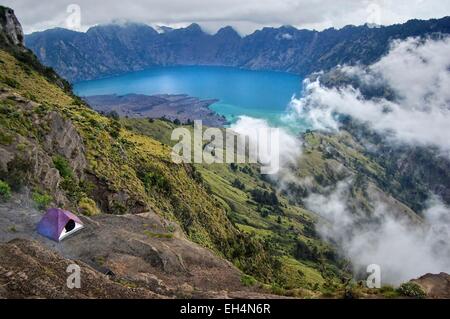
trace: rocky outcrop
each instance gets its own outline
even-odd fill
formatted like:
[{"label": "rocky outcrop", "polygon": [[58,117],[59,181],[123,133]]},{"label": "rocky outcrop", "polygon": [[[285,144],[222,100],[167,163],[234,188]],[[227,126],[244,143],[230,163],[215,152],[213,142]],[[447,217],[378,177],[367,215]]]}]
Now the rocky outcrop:
[{"label": "rocky outcrop", "polygon": [[411,281],[416,283],[422,287],[426,293],[428,298],[435,299],[450,299],[450,275],[445,273],[441,273],[439,274],[428,274],[423,276],[418,279]]},{"label": "rocky outcrop", "polygon": [[[52,158],[45,153],[39,145],[31,143],[27,140],[19,137],[17,140],[18,144],[14,146],[5,147],[4,145],[0,145],[0,152],[1,156],[0,163],[1,166],[0,173],[4,180],[9,181],[7,176],[11,176],[12,179],[18,178],[23,179],[23,182],[32,185],[39,185],[39,189],[52,195],[55,204],[62,206],[66,206],[68,201],[63,191],[58,188],[62,180],[58,171],[53,165]],[[18,152],[15,148],[17,145],[27,145],[27,150]],[[15,185],[13,181],[11,184]]]},{"label": "rocky outcrop", "polygon": [[85,170],[87,166],[87,162],[85,156],[85,147],[83,141],[72,122],[63,118],[58,112],[50,112],[46,118],[46,120],[50,122],[50,130],[46,136],[44,146],[47,151],[52,154],[58,154],[65,157],[69,162],[78,179],[84,177]]},{"label": "rocky outcrop", "polygon": [[16,17],[12,9],[0,6],[0,37],[9,45],[17,46],[22,47],[24,46],[24,34],[20,23]]},{"label": "rocky outcrop", "polygon": [[[131,287],[111,281],[108,277],[100,273],[81,261],[75,261],[63,258],[59,255],[36,242],[18,239],[6,244],[0,244],[0,298],[83,298],[162,298],[148,289]],[[66,270],[72,264],[77,264],[80,268],[81,285],[79,289],[69,289],[67,285],[67,279],[70,274]]]},{"label": "rocky outcrop", "polygon": [[[0,204],[0,244],[0,273],[0,297],[15,298],[33,297],[46,298],[148,298],[168,297],[193,298],[199,297],[212,298],[262,298],[271,297],[256,287],[244,287],[241,281],[242,273],[230,263],[206,249],[187,240],[180,228],[174,223],[168,221],[153,213],[120,216],[102,215],[90,218],[81,217],[85,227],[82,231],[60,243],[53,242],[36,233],[35,226],[43,214],[30,206],[28,194],[15,194],[11,202]],[[70,290],[66,288],[67,266],[74,263],[82,268],[81,289]]]},{"label": "rocky outcrop", "polygon": [[20,181],[12,182],[17,188],[26,184],[32,186],[37,185],[39,189],[52,195],[55,204],[66,207],[69,203],[64,192],[60,187],[62,179],[53,162],[53,156],[58,154],[66,158],[73,171],[75,180],[83,179],[87,164],[84,145],[82,139],[71,122],[64,119],[58,112],[50,112],[42,116],[38,116],[36,111],[41,105],[3,88],[0,92],[0,101],[8,101],[13,104],[17,111],[33,114],[31,121],[33,126],[41,128],[37,133],[42,137],[42,142],[33,135],[8,133],[3,132],[10,137],[7,143],[0,143],[0,177],[16,179],[21,175]]}]

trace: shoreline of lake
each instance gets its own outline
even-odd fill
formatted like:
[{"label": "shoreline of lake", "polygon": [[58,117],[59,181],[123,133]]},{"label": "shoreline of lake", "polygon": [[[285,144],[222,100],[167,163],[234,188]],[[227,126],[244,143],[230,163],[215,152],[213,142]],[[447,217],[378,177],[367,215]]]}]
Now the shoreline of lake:
[{"label": "shoreline of lake", "polygon": [[[186,95],[210,102],[207,106],[210,112],[216,113],[221,117],[225,117],[225,122],[233,122],[242,115],[267,120],[271,125],[278,126],[283,125],[281,119],[289,105],[293,96],[300,96],[302,78],[289,73],[266,71],[254,71],[228,67],[204,66],[180,66],[178,67],[160,67],[147,70],[128,73],[108,78],[74,83],[74,91],[81,96],[110,95],[115,94],[121,96],[132,94],[137,94],[150,96],[159,95]],[[206,111],[201,114],[206,115]]]}]

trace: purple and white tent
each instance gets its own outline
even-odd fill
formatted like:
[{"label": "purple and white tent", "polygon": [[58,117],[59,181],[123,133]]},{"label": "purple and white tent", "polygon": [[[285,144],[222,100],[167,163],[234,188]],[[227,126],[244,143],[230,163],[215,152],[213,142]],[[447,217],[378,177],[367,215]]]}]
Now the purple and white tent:
[{"label": "purple and white tent", "polygon": [[79,218],[72,213],[61,209],[54,208],[52,209],[48,209],[46,213],[41,220],[37,226],[38,233],[55,241],[60,242],[65,238],[84,228],[83,224]]}]

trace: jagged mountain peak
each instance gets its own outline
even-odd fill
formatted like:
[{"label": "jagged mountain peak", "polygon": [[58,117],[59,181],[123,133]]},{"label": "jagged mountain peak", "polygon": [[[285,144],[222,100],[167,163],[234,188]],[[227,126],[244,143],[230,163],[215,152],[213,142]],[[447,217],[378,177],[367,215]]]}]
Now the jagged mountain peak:
[{"label": "jagged mountain peak", "polygon": [[241,38],[241,37],[237,31],[232,27],[231,26],[227,26],[218,30],[216,34],[214,35],[219,36],[229,36]]},{"label": "jagged mountain peak", "polygon": [[204,33],[200,25],[196,23],[193,23],[191,24],[182,30],[198,33]]},{"label": "jagged mountain peak", "polygon": [[171,32],[176,29],[171,27],[162,25],[158,25],[157,27],[157,31],[159,31],[159,33],[167,33]]}]

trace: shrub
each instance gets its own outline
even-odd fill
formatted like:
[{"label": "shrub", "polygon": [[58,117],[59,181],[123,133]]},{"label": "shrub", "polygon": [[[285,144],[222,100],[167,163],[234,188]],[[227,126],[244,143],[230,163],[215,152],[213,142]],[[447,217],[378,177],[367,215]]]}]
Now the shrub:
[{"label": "shrub", "polygon": [[360,287],[356,284],[350,284],[344,288],[343,296],[343,299],[350,300],[357,299],[361,298],[362,295]]},{"label": "shrub", "polygon": [[27,148],[28,147],[27,144],[23,143],[19,143],[18,145],[17,143],[16,149],[21,152],[24,152]]},{"label": "shrub", "polygon": [[254,286],[257,282],[257,280],[253,277],[249,275],[247,275],[243,274],[240,280],[243,285],[247,287],[249,287]]},{"label": "shrub", "polygon": [[74,173],[69,163],[64,156],[57,155],[53,157],[53,161],[55,168],[59,171],[60,175],[63,179],[60,186],[65,191],[69,198],[71,200],[75,203],[85,195],[80,185],[75,178]]},{"label": "shrub", "polygon": [[176,227],[173,225],[167,225],[166,228],[167,231],[171,233],[174,233],[176,231]]},{"label": "shrub", "polygon": [[279,201],[275,191],[274,191],[270,193],[268,191],[257,189],[255,189],[251,191],[252,199],[256,202],[264,205],[277,206],[279,205]]},{"label": "shrub", "polygon": [[20,83],[15,80],[15,79],[7,77],[3,77],[3,81],[4,83],[12,88],[18,88],[20,87]]},{"label": "shrub", "polygon": [[117,201],[113,201],[110,205],[110,212],[114,215],[123,215],[127,213],[127,207],[122,203]]},{"label": "shrub", "polygon": [[120,117],[118,113],[119,112],[112,110],[114,111],[110,111],[107,115],[107,117],[108,117],[117,121],[121,118]]},{"label": "shrub", "polygon": [[319,260],[320,256],[319,252],[318,252],[316,247],[310,245],[300,240],[297,240],[294,248],[293,253],[294,257],[298,260],[317,261]]},{"label": "shrub", "polygon": [[156,189],[158,191],[165,193],[170,193],[171,191],[171,186],[169,182],[163,174],[157,171],[152,171],[144,174],[139,177],[143,183],[145,188],[147,192],[149,192]]},{"label": "shrub", "polygon": [[251,176],[255,175],[254,174],[251,168],[247,166],[243,166],[245,167],[241,168],[241,171],[246,174]]},{"label": "shrub", "polygon": [[96,185],[90,181],[86,179],[80,181],[79,184],[80,191],[86,194],[92,194],[92,192],[96,189]]},{"label": "shrub", "polygon": [[86,104],[85,103],[80,97],[76,96],[74,96],[73,99],[73,104],[78,106],[82,106]]},{"label": "shrub", "polygon": [[7,201],[10,199],[11,195],[11,190],[10,186],[6,183],[4,181],[0,180],[0,201]]},{"label": "shrub", "polygon": [[14,225],[12,226],[11,226],[8,228],[9,232],[14,233],[18,232],[17,231],[17,229],[15,225]]},{"label": "shrub", "polygon": [[92,128],[103,129],[103,127],[100,122],[99,122],[94,118],[90,118],[88,121]]},{"label": "shrub", "polygon": [[38,192],[33,192],[32,197],[32,198],[35,203],[37,208],[41,210],[44,210],[48,208],[53,199],[52,196],[49,195],[44,193]]},{"label": "shrub", "polygon": [[11,145],[13,141],[13,136],[5,132],[1,131],[0,132],[0,144],[7,145]]},{"label": "shrub", "polygon": [[78,206],[81,213],[86,216],[92,216],[100,214],[100,211],[97,206],[94,200],[90,199],[91,198],[84,197],[79,201]]},{"label": "shrub", "polygon": [[59,172],[62,178],[73,178],[73,173],[72,169],[67,161],[63,156],[57,155],[53,157],[53,162],[55,166],[55,167]]},{"label": "shrub", "polygon": [[26,183],[32,166],[31,161],[20,156],[14,156],[16,157],[7,164],[7,171],[0,171],[0,178],[8,183],[12,190],[16,191],[20,191],[20,190]]},{"label": "shrub", "polygon": [[191,176],[196,182],[200,184],[204,184],[204,181],[202,176],[200,172],[197,171],[196,167],[191,164],[189,166],[190,169],[189,172]]},{"label": "shrub", "polygon": [[122,127],[119,121],[112,118],[109,125],[108,130],[112,138],[117,139],[120,137],[120,134]]},{"label": "shrub", "polygon": [[284,296],[286,294],[286,290],[278,284],[277,283],[273,283],[270,287],[271,293],[275,294],[276,295]]},{"label": "shrub", "polygon": [[260,214],[261,217],[266,218],[270,215],[270,211],[266,209],[261,209]]},{"label": "shrub", "polygon": [[399,297],[399,293],[394,287],[390,286],[383,286],[379,291],[383,296],[383,297],[388,299],[397,298]]},{"label": "shrub", "polygon": [[245,186],[240,180],[236,178],[232,184],[232,186],[236,188],[241,190],[245,190]]},{"label": "shrub", "polygon": [[413,282],[403,283],[398,289],[398,292],[403,296],[415,298],[422,299],[426,297],[426,293],[425,292],[420,285],[417,284]]},{"label": "shrub", "polygon": [[319,173],[320,174],[315,175],[314,178],[319,185],[324,185],[325,180],[325,176],[324,175]]},{"label": "shrub", "polygon": [[143,233],[149,238],[167,239],[171,239],[175,236],[174,235],[173,233],[156,233],[148,230],[144,230]]}]

